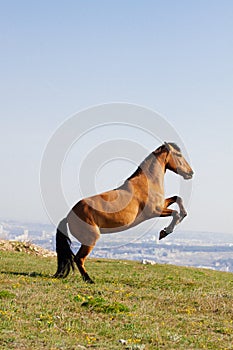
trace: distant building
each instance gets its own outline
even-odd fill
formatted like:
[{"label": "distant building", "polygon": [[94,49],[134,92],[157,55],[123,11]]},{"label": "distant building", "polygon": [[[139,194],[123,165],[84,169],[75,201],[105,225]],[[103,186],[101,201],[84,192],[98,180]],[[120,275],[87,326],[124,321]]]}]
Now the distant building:
[{"label": "distant building", "polygon": [[5,239],[3,240],[7,239],[7,234],[8,234],[6,230],[5,232],[3,225],[0,225],[0,239]]},{"label": "distant building", "polygon": [[24,233],[21,235],[15,237],[16,240],[23,241],[28,241],[29,239],[29,233],[28,229],[24,229]]},{"label": "distant building", "polygon": [[24,234],[25,240],[28,240],[29,236],[29,231],[26,229],[24,229]]}]

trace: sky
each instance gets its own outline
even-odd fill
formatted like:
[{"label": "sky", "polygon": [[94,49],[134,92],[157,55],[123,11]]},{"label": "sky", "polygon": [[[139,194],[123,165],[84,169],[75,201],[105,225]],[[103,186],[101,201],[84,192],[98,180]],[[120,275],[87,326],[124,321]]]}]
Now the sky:
[{"label": "sky", "polygon": [[[39,176],[44,151],[53,134],[65,121],[78,112],[97,105],[119,102],[138,105],[157,112],[177,131],[188,153],[195,175],[192,181],[192,195],[188,205],[189,215],[180,229],[188,230],[233,233],[232,197],[233,115],[233,2],[229,0],[205,0],[103,1],[21,1],[0,1],[0,91],[1,101],[0,106],[1,144],[0,219],[46,222],[49,220],[41,198]],[[68,155],[64,171],[63,184],[68,197],[74,186],[78,187],[77,167],[79,148],[75,147],[75,156]],[[118,167],[113,164],[114,178],[105,185],[114,186],[117,180],[128,176],[133,167],[129,163]],[[96,175],[96,190],[104,190],[105,183]],[[99,146],[98,133],[91,136],[93,148]],[[169,187],[176,186],[176,177],[168,177]],[[112,171],[110,166],[106,166],[104,171],[107,180]],[[139,141],[149,147],[147,140],[142,137]],[[85,145],[80,144],[80,153],[85,152]],[[115,132],[110,130],[110,138],[116,138]],[[130,130],[128,137],[135,140]],[[77,201],[81,198],[77,189]],[[123,134],[127,138],[127,130]],[[160,145],[156,141],[155,148]]]}]

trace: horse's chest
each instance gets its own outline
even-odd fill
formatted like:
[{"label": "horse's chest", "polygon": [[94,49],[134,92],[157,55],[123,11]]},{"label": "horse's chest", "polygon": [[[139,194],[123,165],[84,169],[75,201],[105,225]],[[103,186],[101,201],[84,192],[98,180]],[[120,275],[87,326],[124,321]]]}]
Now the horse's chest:
[{"label": "horse's chest", "polygon": [[161,194],[160,194],[157,193],[152,195],[154,196],[148,197],[147,203],[146,201],[145,206],[143,212],[145,216],[145,219],[151,218],[155,216],[160,216],[164,206],[164,196]]}]

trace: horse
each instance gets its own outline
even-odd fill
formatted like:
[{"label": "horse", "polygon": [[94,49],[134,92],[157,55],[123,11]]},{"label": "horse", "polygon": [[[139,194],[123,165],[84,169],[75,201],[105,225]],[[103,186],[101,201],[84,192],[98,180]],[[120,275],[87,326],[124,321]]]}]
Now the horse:
[{"label": "horse", "polygon": [[[186,180],[191,179],[194,173],[192,169],[182,154],[180,149],[175,143],[169,142],[165,142],[145,158],[133,174],[125,180],[121,186],[115,189],[80,200],[70,211],[66,217],[59,224],[57,228],[56,239],[57,265],[57,270],[54,277],[59,278],[66,278],[70,272],[76,265],[84,281],[88,283],[94,283],[85,269],[84,262],[94,247],[101,234],[117,232],[126,230],[139,224],[144,221],[157,217],[172,217],[171,223],[160,232],[159,241],[168,235],[173,232],[175,226],[183,220],[187,214],[183,204],[182,198],[176,195],[169,198],[165,198],[164,193],[164,176],[167,169],[181,176]],[[76,255],[71,251],[71,241],[68,235],[67,224],[71,234],[82,244]],[[179,211],[167,208],[174,203],[178,203]]]}]

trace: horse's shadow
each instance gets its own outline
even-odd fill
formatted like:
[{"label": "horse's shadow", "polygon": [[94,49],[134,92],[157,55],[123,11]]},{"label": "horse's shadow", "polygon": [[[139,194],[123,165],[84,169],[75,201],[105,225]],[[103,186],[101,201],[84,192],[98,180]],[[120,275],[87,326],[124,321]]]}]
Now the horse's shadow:
[{"label": "horse's shadow", "polygon": [[0,273],[3,274],[15,276],[20,276],[31,277],[36,278],[34,277],[47,278],[53,278],[53,276],[48,274],[46,274],[35,272],[28,272],[30,273],[24,272],[8,271],[1,271]]}]

